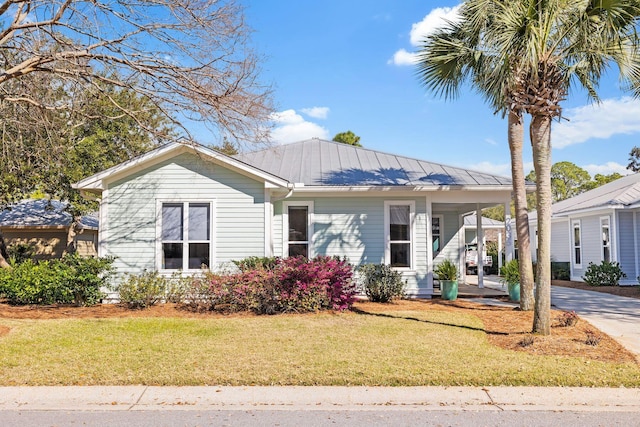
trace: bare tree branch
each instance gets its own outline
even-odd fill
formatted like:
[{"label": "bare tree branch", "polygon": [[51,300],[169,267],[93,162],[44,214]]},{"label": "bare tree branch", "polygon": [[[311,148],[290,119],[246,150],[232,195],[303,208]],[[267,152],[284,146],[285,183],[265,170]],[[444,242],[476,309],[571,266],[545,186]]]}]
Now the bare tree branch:
[{"label": "bare tree branch", "polygon": [[[0,55],[0,86],[33,73],[56,75],[76,84],[89,87],[96,82],[104,82],[112,76],[120,76],[112,84],[132,90],[146,97],[163,111],[172,122],[179,124],[186,134],[189,121],[202,122],[219,134],[242,142],[263,141],[268,137],[269,116],[272,111],[270,87],[259,81],[259,58],[251,48],[249,40],[250,31],[244,20],[242,8],[233,0],[31,0],[11,1],[0,3]],[[48,99],[30,99],[5,89],[0,95],[5,102],[35,102],[48,109],[59,109],[61,105],[47,105]]]}]

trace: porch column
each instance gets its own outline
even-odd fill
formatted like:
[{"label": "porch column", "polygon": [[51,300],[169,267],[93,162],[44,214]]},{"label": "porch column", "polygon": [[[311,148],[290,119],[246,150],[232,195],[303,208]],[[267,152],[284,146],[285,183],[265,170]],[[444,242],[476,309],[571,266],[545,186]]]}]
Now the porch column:
[{"label": "porch column", "polygon": [[271,193],[269,189],[265,187],[264,192],[264,257],[273,257],[273,239],[272,235],[273,223],[273,205],[271,201]]},{"label": "porch column", "polygon": [[498,249],[497,247],[498,255],[498,273],[500,272],[502,265],[502,232],[500,232],[502,231],[498,232]]},{"label": "porch column", "polygon": [[476,211],[476,217],[477,251],[477,268],[478,288],[484,288],[484,281],[483,283],[484,275],[484,259],[483,255],[484,251],[484,235],[482,227],[482,214],[479,203],[477,204]]},{"label": "porch column", "polygon": [[505,262],[511,261],[514,257],[514,240],[511,214],[510,205],[511,201],[509,200],[504,204],[505,214]]},{"label": "porch column", "polygon": [[[433,246],[432,223],[432,203],[431,196],[427,194],[426,198],[426,255],[427,259],[426,260],[427,274],[426,278],[428,291],[433,295]],[[441,230],[442,228],[442,224],[440,224]]]}]

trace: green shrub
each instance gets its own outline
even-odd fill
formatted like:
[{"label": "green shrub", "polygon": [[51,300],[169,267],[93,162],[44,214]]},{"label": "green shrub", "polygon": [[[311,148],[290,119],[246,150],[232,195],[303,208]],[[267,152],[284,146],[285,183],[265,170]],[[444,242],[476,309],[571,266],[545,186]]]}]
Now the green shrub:
[{"label": "green shrub", "polygon": [[557,262],[551,261],[551,274],[553,280],[570,280],[570,273],[569,262]]},{"label": "green shrub", "polygon": [[77,305],[93,305],[98,303],[105,295],[101,290],[102,287],[107,287],[108,280],[114,272],[112,264],[114,260],[112,257],[83,257],[77,254],[66,254],[59,262],[65,266],[61,269],[65,274],[66,283],[73,296],[73,302]]},{"label": "green shrub", "polygon": [[589,263],[586,273],[582,278],[586,283],[592,286],[618,286],[620,279],[627,277],[620,267],[619,263],[615,262],[614,263],[603,261],[600,265]]},{"label": "green shrub", "polygon": [[436,274],[439,280],[449,280],[453,281],[457,280],[458,273],[458,269],[456,264],[448,259],[446,259],[443,261],[434,268],[434,274]]},{"label": "green shrub", "polygon": [[404,288],[407,282],[402,280],[402,276],[400,272],[393,270],[389,265],[379,264],[366,264],[361,266],[358,270],[362,276],[362,281],[365,293],[371,302],[380,302],[385,303],[393,301],[394,299],[404,297]]},{"label": "green shrub", "polygon": [[164,299],[167,289],[167,279],[154,271],[145,271],[138,275],[127,275],[127,279],[118,285],[117,289],[119,297],[121,303],[126,305],[130,308],[145,308],[156,304]]},{"label": "green shrub", "polygon": [[259,269],[272,270],[275,268],[278,263],[279,257],[265,257],[251,256],[253,257],[248,257],[241,260],[234,260],[233,262],[241,271],[246,272],[246,271]]},{"label": "green shrub", "polygon": [[100,288],[106,285],[108,278],[112,272],[112,258],[83,258],[77,255],[67,255],[59,260],[42,261],[37,263],[32,260],[27,260],[20,264],[15,265],[12,270],[6,270],[0,269],[0,293],[12,304],[36,304],[45,305],[58,303],[62,304],[91,305],[99,302],[104,296]]},{"label": "green shrub", "polygon": [[504,264],[500,269],[500,273],[501,277],[500,282],[506,284],[515,284],[520,282],[519,267],[518,260],[513,259]]},{"label": "green shrub", "polygon": [[34,250],[32,246],[28,244],[24,243],[17,243],[7,247],[8,261],[11,265],[15,265],[20,264],[29,259],[33,256]]},{"label": "green shrub", "polygon": [[15,265],[12,270],[8,270],[0,269],[0,291],[7,299],[10,304],[24,305],[25,304],[36,304],[47,305],[57,303],[72,303],[72,294],[61,279],[62,277],[67,276],[61,270],[59,262],[55,261],[44,261],[37,263],[31,260],[27,260],[22,263]]}]

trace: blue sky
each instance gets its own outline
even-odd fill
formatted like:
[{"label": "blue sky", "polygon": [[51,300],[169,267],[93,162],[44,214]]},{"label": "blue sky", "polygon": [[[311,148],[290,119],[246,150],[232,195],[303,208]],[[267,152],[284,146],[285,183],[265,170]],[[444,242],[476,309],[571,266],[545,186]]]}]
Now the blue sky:
[{"label": "blue sky", "polygon": [[[431,30],[458,5],[458,1],[333,0],[313,1],[245,0],[247,21],[255,31],[252,37],[258,51],[265,55],[262,79],[273,84],[277,111],[273,136],[275,142],[284,143],[315,137],[330,139],[337,133],[350,129],[361,137],[361,142],[365,147],[432,161],[509,176],[510,172],[505,120],[495,114],[469,86],[457,100],[445,101],[427,92],[421,87],[410,58],[421,36]],[[569,160],[592,173],[625,172],[629,150],[640,143],[640,101],[632,100],[619,89],[616,69],[610,75],[602,80],[599,92],[603,103],[591,106],[584,91],[573,93],[563,104],[563,115],[570,120],[554,124],[552,135],[553,162]],[[532,167],[530,150],[525,150],[524,161],[528,172]]]}]

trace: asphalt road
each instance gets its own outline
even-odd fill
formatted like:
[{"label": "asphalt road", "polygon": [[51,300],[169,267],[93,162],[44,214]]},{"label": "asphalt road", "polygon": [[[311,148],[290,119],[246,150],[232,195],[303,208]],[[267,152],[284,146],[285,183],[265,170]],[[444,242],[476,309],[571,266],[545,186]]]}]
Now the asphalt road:
[{"label": "asphalt road", "polygon": [[121,427],[204,426],[227,426],[231,427],[254,426],[304,427],[337,426],[371,427],[380,426],[458,426],[463,427],[504,426],[565,427],[618,426],[631,427],[640,425],[640,414],[636,412],[606,411],[589,412],[553,411],[509,411],[487,410],[476,411],[403,409],[393,408],[376,410],[222,410],[193,411],[166,410],[115,412],[111,411],[1,411],[0,416],[2,426],[38,427],[53,426],[106,426]]}]

